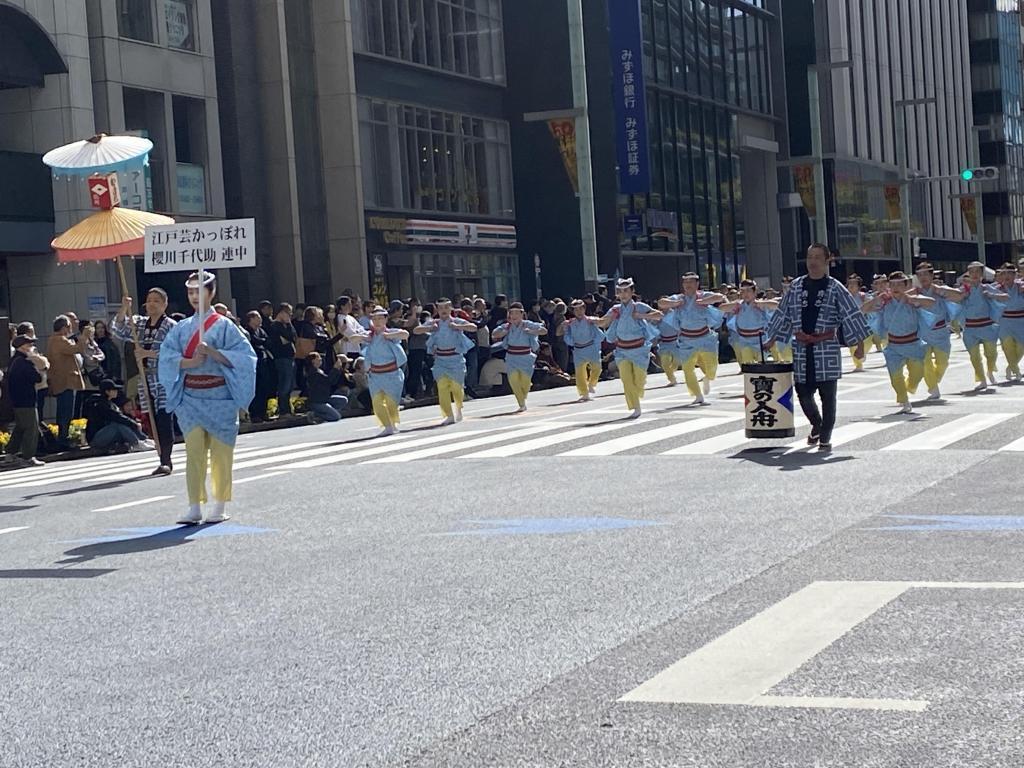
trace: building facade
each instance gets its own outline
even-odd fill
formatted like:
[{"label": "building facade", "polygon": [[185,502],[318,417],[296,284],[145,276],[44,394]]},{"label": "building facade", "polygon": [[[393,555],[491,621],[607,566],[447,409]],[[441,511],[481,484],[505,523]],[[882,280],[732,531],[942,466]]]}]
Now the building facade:
[{"label": "building facade", "polygon": [[[519,272],[509,126],[505,112],[505,46],[501,0],[353,0],[349,3],[298,0],[286,3],[262,3],[254,14],[247,3],[223,3],[217,17],[221,83],[233,93],[225,103],[225,164],[239,194],[228,196],[228,210],[264,212],[267,242],[272,245],[263,271],[258,270],[247,289],[255,302],[274,284],[277,297],[327,303],[346,290],[378,299],[519,292]],[[233,139],[227,131],[241,132],[244,125],[262,125],[262,135],[252,148]]]},{"label": "building facade", "polygon": [[[969,191],[956,179],[960,170],[969,166],[972,118],[967,5],[959,0],[788,0],[783,5],[792,184],[802,205],[793,209],[794,225],[804,243],[812,238],[819,196],[815,193],[812,130],[820,129],[825,182],[824,197],[829,246],[838,252],[845,270],[863,275],[901,268],[901,241],[901,196],[909,195],[911,232],[919,251],[935,262],[952,266],[973,260],[976,250],[972,242],[970,198],[953,197]],[[820,125],[812,125],[807,69],[817,65],[820,100]],[[908,173],[916,182],[900,185],[897,146],[905,143]],[[897,110],[902,110],[906,128],[903,137],[898,132]],[[901,104],[914,100],[929,100],[916,105]]]},{"label": "building facade", "polygon": [[1020,8],[1016,0],[968,0],[968,21],[970,36],[971,81],[973,89],[973,121],[980,145],[980,165],[999,167],[1001,173],[997,182],[986,182],[983,194],[983,212],[987,259],[991,267],[1021,258],[1024,245],[1024,117],[1022,113],[1023,84],[1021,63],[1024,58]]},{"label": "building facade", "polygon": [[[58,265],[48,242],[91,212],[83,181],[52,180],[40,157],[49,149],[99,133],[140,132],[156,144],[147,173],[121,176],[124,204],[167,213],[181,220],[223,216],[223,181],[220,169],[220,141],[209,0],[100,0],[41,3],[3,1],[0,10],[0,158],[11,193],[0,200],[0,311],[16,320],[32,320],[45,336],[55,315],[70,310],[99,320],[120,302],[121,289],[112,264]],[[162,278],[179,308],[185,309],[184,292],[179,280]],[[138,273],[129,269],[130,289],[156,284],[141,273],[141,262]],[[229,278],[222,289],[229,296]]]}]

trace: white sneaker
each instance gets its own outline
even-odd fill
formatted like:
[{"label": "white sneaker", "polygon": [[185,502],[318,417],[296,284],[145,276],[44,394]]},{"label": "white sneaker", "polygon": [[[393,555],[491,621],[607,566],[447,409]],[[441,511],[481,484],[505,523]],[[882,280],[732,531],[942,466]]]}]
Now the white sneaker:
[{"label": "white sneaker", "polygon": [[912,406],[910,402],[902,403],[899,413],[902,414],[912,414],[913,410]]},{"label": "white sneaker", "polygon": [[698,395],[691,404],[693,406],[697,406],[705,404],[705,399],[703,395]]},{"label": "white sneaker", "polygon": [[457,423],[463,421],[463,414],[461,408],[455,408],[455,420]]},{"label": "white sneaker", "polygon": [[527,411],[527,407],[525,404],[522,405],[517,408],[516,413],[522,413]]},{"label": "white sneaker", "polygon": [[936,401],[941,399],[941,394],[939,388],[929,389],[929,395],[927,399],[929,401]]},{"label": "white sneaker", "polygon": [[593,395],[596,394],[596,388],[594,387],[589,387],[588,390],[589,394]]},{"label": "white sneaker", "polygon": [[128,452],[141,452],[152,451],[156,449],[154,442],[150,440],[140,440],[139,442],[129,445]]},{"label": "white sneaker", "polygon": [[397,430],[394,426],[388,426],[381,431],[378,436],[381,437],[389,436],[395,434]]},{"label": "white sneaker", "polygon": [[984,391],[988,390],[989,386],[988,382],[982,381],[977,384],[975,388],[976,392]]},{"label": "white sneaker", "polygon": [[199,504],[193,504],[189,506],[188,511],[177,520],[177,524],[186,525],[198,525],[202,520],[201,508]]},{"label": "white sneaker", "polygon": [[711,380],[705,376],[702,381],[702,391],[704,395],[710,394],[711,388]]},{"label": "white sneaker", "polygon": [[591,401],[591,397],[587,394],[580,397],[576,402],[579,403],[589,402]]},{"label": "white sneaker", "polygon": [[223,522],[230,519],[230,515],[225,512],[225,502],[214,502],[211,513],[205,518],[204,522],[208,524]]},{"label": "white sneaker", "polygon": [[636,419],[640,417],[642,412],[640,407],[636,407],[632,412],[629,418],[632,419]]},{"label": "white sneaker", "polygon": [[441,422],[440,426],[444,427],[453,425],[455,422],[455,418],[452,416],[448,416]]},{"label": "white sneaker", "polygon": [[669,380],[667,384],[667,387],[671,388],[677,386],[677,382]]}]

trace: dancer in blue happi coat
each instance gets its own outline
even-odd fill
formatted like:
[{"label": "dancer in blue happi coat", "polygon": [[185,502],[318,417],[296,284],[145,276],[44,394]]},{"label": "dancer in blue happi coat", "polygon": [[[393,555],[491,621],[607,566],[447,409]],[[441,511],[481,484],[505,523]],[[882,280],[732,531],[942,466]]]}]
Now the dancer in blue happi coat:
[{"label": "dancer in blue happi coat", "polygon": [[565,343],[571,348],[574,366],[576,387],[580,397],[580,402],[590,401],[592,395],[596,393],[596,387],[602,370],[601,351],[605,335],[597,325],[598,318],[586,316],[586,306],[583,300],[577,298],[571,302],[573,317],[568,321],[564,337]]},{"label": "dancer in blue happi coat", "polygon": [[1016,268],[1010,263],[1004,264],[997,276],[997,281],[1002,292],[1007,296],[999,322],[1000,332],[1000,342],[1008,364],[1006,371],[1006,381],[1019,383],[1022,381],[1021,362],[1024,357],[1024,260],[1021,260]]},{"label": "dancer in blue happi coat", "polygon": [[[996,383],[995,373],[998,356],[999,325],[997,321],[1001,312],[1000,302],[1005,302],[1010,297],[984,282],[985,265],[980,262],[972,262],[968,267],[967,273],[962,282],[962,337],[975,373],[976,390],[981,391]],[[983,352],[987,367],[983,364],[982,357]]]},{"label": "dancer in blue happi coat", "polygon": [[[186,482],[189,506],[179,523],[196,524],[203,521],[201,504],[206,503],[206,474],[209,465],[212,483],[213,508],[204,520],[211,524],[229,519],[224,507],[232,498],[232,478],[234,450],[239,428],[239,411],[248,408],[255,395],[256,355],[250,343],[237,325],[211,308],[216,292],[216,277],[207,272],[201,289],[197,272],[186,280],[189,301],[197,313],[171,327],[160,348],[158,367],[159,382],[166,394],[167,411],[173,413],[185,438],[186,456]],[[204,317],[199,317],[200,289],[206,294],[203,299]]]},{"label": "dancer in blue happi coat", "polygon": [[615,344],[615,357],[623,387],[627,408],[632,409],[631,418],[638,418],[641,414],[640,402],[644,394],[652,344],[660,335],[654,324],[663,318],[663,313],[642,302],[636,301],[632,277],[617,280],[615,291],[618,302],[598,322],[599,327],[606,329],[607,340]]},{"label": "dancer in blue happi coat", "polygon": [[478,331],[475,324],[452,315],[452,301],[447,298],[440,298],[435,304],[438,317],[416,327],[412,332],[417,335],[426,333],[430,335],[427,345],[427,354],[433,356],[432,374],[437,386],[439,403],[444,419],[441,425],[446,426],[462,421],[462,411],[467,368],[465,354],[476,346],[464,333]]},{"label": "dancer in blue happi coat", "polygon": [[[673,320],[679,331],[677,346],[682,365],[686,386],[696,405],[704,404],[704,396],[710,393],[711,382],[716,378],[719,356],[718,330],[724,321],[724,315],[717,307],[726,302],[726,297],[718,293],[700,291],[700,278],[696,273],[690,272],[682,275],[682,292],[659,301],[659,308],[673,316]],[[702,371],[704,381],[698,382],[696,372],[698,368]]]},{"label": "dancer in blue happi coat", "polygon": [[964,295],[960,290],[935,283],[935,271],[931,264],[924,262],[917,267],[916,274],[918,287],[910,292],[914,295],[932,298],[936,302],[927,310],[932,316],[932,322],[921,329],[921,337],[925,344],[924,371],[924,380],[929,392],[928,400],[936,401],[941,399],[940,385],[948,368],[951,351],[951,334],[953,321],[960,315]]},{"label": "dancer in blue happi coat", "polygon": [[518,412],[525,412],[527,408],[527,397],[532,385],[532,378],[539,348],[539,336],[546,335],[547,329],[543,324],[526,320],[524,307],[520,302],[516,302],[510,305],[508,312],[508,322],[496,328],[492,333],[492,338],[495,342],[492,347],[505,350],[506,354],[505,359],[509,383],[518,404]]},{"label": "dancer in blue happi coat", "polygon": [[408,359],[401,343],[409,338],[409,332],[403,329],[391,329],[387,327],[388,311],[377,305],[370,314],[370,327],[367,332],[343,336],[344,340],[360,343],[363,347],[364,362],[368,367],[368,387],[371,398],[373,412],[384,429],[379,436],[388,436],[398,431],[400,409],[399,405],[405,382],[403,367]]},{"label": "dancer in blue happi coat", "polygon": [[770,320],[770,314],[778,309],[779,301],[758,299],[758,290],[756,282],[752,280],[743,280],[740,284],[740,300],[720,305],[719,309],[727,315],[731,341],[733,345],[738,363],[743,364],[757,363],[761,360],[764,334]]},{"label": "dancer in blue happi coat", "polygon": [[877,295],[863,305],[862,312],[877,312],[880,330],[887,343],[884,354],[892,386],[895,392],[901,413],[912,414],[910,395],[916,391],[924,375],[925,341],[921,338],[920,330],[934,324],[934,316],[925,311],[936,303],[934,299],[909,293],[910,279],[902,272],[893,272],[888,279],[889,292]]}]

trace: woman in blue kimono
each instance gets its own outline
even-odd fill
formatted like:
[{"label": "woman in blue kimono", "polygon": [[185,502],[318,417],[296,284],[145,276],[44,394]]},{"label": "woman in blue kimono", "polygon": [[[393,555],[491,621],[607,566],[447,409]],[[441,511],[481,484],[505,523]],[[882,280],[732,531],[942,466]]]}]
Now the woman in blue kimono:
[{"label": "woman in blue kimono", "polygon": [[427,354],[433,357],[432,375],[436,383],[440,408],[444,417],[442,427],[462,421],[462,411],[467,367],[465,354],[476,346],[464,333],[478,331],[477,325],[452,315],[452,301],[447,298],[441,298],[435,304],[439,317],[414,328],[413,333],[419,335],[428,333]]},{"label": "woman in blue kimono", "polygon": [[903,272],[894,272],[888,276],[889,292],[877,295],[863,305],[862,312],[874,311],[878,313],[881,331],[887,342],[884,353],[890,380],[900,406],[900,413],[913,413],[909,395],[916,391],[924,375],[924,361],[926,345],[919,332],[921,328],[932,324],[933,316],[924,310],[936,304],[933,298],[909,294],[910,280]]},{"label": "woman in blue kimono", "polygon": [[583,300],[577,299],[571,302],[573,316],[567,323],[564,338],[566,344],[571,348],[575,372],[575,380],[580,402],[588,402],[596,391],[596,387],[602,370],[601,359],[601,346],[605,336],[597,325],[598,318],[586,316],[586,305]]},{"label": "woman in blue kimono", "polygon": [[[234,450],[239,428],[239,411],[248,408],[255,395],[256,355],[249,341],[237,325],[211,308],[216,292],[216,276],[207,272],[201,289],[197,272],[186,280],[189,301],[197,313],[171,327],[161,346],[158,368],[159,382],[166,393],[167,411],[174,414],[185,438],[188,509],[178,522],[184,524],[198,524],[204,520],[200,504],[207,503],[206,476],[209,465],[212,483],[213,508],[204,519],[208,524],[228,520],[224,505],[232,499],[232,478]],[[199,317],[200,290],[205,291],[203,317]]]},{"label": "woman in blue kimono", "polygon": [[634,284],[632,277],[618,280],[615,290],[618,301],[598,322],[599,327],[606,330],[607,339],[615,345],[615,357],[623,387],[627,408],[632,409],[631,418],[638,418],[641,414],[640,402],[644,394],[652,342],[661,335],[654,324],[663,319],[663,313],[642,302],[635,301]]},{"label": "woman in blue kimono", "polygon": [[517,412],[521,413],[527,410],[527,397],[532,385],[532,378],[539,348],[539,336],[546,335],[547,331],[545,324],[526,320],[524,307],[520,302],[516,302],[510,305],[508,312],[508,322],[496,328],[492,333],[492,338],[495,342],[491,347],[504,349],[506,353],[505,361],[510,385],[519,407]]},{"label": "woman in blue kimono", "polygon": [[409,338],[409,332],[403,329],[391,329],[387,327],[388,311],[377,305],[370,313],[370,326],[367,332],[343,337],[345,341],[353,341],[362,344],[364,361],[368,368],[368,388],[371,398],[373,412],[384,429],[378,436],[394,435],[398,430],[399,418],[399,406],[405,382],[403,367],[408,359],[401,343]]}]

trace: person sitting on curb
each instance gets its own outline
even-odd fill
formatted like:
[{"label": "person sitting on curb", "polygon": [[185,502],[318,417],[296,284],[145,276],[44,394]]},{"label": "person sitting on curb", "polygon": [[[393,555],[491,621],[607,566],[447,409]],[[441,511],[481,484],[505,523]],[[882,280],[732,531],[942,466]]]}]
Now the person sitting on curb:
[{"label": "person sitting on curb", "polygon": [[319,352],[310,352],[306,359],[307,368],[306,377],[308,396],[307,404],[310,412],[321,421],[335,422],[341,419],[349,398],[339,394],[334,394],[343,377],[346,358],[338,357],[329,375],[322,370],[322,358]]},{"label": "person sitting on curb", "polygon": [[117,452],[124,447],[130,452],[136,452],[156,449],[154,443],[147,439],[137,423],[123,412],[116,402],[119,392],[118,385],[113,381],[108,379],[101,382],[98,395],[92,396],[86,407],[87,418],[86,438],[90,446],[96,449]]}]

